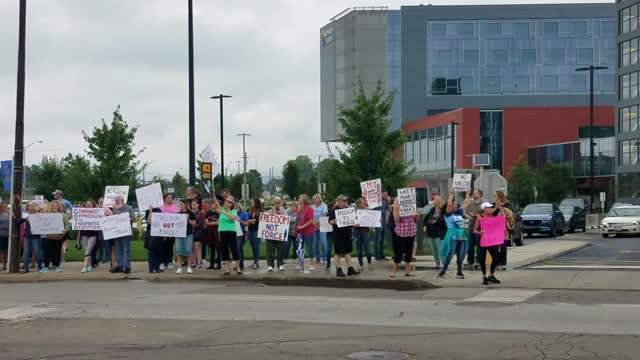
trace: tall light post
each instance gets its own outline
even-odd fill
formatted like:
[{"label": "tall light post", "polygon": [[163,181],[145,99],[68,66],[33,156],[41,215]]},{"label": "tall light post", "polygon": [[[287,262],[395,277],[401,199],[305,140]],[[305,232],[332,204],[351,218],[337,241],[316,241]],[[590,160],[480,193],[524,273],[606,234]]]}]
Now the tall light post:
[{"label": "tall light post", "polygon": [[[224,147],[223,124],[223,106],[224,98],[229,98],[233,97],[229,95],[219,94],[220,95],[210,97],[213,99],[219,99],[220,105],[220,155],[221,159],[219,163],[224,164]],[[221,187],[224,188],[225,186],[225,179],[223,171],[221,167]]]},{"label": "tall light post", "polygon": [[195,185],[196,174],[195,139],[195,120],[194,87],[194,61],[193,30],[193,0],[188,0],[188,49],[189,83],[189,183],[191,186]]},{"label": "tall light post", "polygon": [[599,66],[589,65],[591,66],[576,69],[576,71],[582,72],[587,71],[589,72],[590,82],[590,116],[589,147],[590,177],[590,211],[593,215],[594,211],[595,186],[594,181],[594,143],[594,72],[598,70],[604,70],[609,68],[605,66]]},{"label": "tall light post", "polygon": [[[236,134],[237,136],[241,136],[243,140],[243,192],[245,188],[247,182],[246,174],[247,164],[246,141],[246,137],[252,135],[247,133],[246,133],[242,133],[240,134]],[[246,198],[250,197],[249,196],[249,194],[247,190],[246,193],[247,191]],[[244,204],[246,207],[246,199],[245,200],[245,204]],[[246,197],[244,195],[243,197],[244,199]]]},{"label": "tall light post", "polygon": [[41,140],[39,140],[37,141],[31,142],[31,143],[24,147],[23,155],[23,159],[25,166],[24,178],[23,197],[24,199],[24,189],[26,189],[27,185],[26,166],[26,153],[28,149],[32,146],[36,144],[41,144],[45,142]]}]

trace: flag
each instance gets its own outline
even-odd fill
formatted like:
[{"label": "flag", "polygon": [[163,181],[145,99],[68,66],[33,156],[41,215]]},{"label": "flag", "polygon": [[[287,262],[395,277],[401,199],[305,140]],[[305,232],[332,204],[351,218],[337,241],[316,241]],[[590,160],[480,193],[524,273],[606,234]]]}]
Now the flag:
[{"label": "flag", "polygon": [[302,272],[304,272],[304,258],[305,252],[303,242],[303,236],[299,233],[296,238],[296,242],[297,246],[296,254],[298,255],[298,263],[300,267]]}]

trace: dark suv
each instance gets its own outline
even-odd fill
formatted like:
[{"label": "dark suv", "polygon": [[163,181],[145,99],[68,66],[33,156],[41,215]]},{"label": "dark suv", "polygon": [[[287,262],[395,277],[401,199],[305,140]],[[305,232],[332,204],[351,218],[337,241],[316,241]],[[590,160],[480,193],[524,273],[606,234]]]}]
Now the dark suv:
[{"label": "dark suv", "polygon": [[522,211],[523,227],[522,232],[526,233],[528,237],[531,237],[533,233],[538,233],[547,234],[553,237],[557,234],[564,235],[565,221],[563,214],[558,207],[552,204],[530,204]]}]

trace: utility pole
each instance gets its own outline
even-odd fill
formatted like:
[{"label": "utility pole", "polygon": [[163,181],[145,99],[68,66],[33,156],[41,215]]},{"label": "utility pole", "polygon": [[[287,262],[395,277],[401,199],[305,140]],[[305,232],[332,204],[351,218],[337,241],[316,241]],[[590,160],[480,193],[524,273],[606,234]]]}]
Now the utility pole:
[{"label": "utility pole", "polygon": [[[245,133],[240,133],[242,134],[237,134],[237,136],[242,136],[243,146],[243,166],[243,188],[246,186],[247,182],[246,173],[247,167],[247,163],[246,142],[246,138],[247,136],[251,136],[251,134]],[[249,197],[248,191],[245,197]],[[245,200],[245,208],[246,206],[246,198]]]},{"label": "utility pole", "polygon": [[12,167],[12,186],[11,195],[12,210],[14,219],[11,219],[10,234],[9,259],[9,272],[18,274],[20,266],[20,226],[15,219],[22,219],[22,195],[23,179],[24,131],[24,112],[25,90],[25,64],[26,42],[26,0],[20,0],[19,5],[19,24],[17,86],[16,109],[15,136],[14,155]]},{"label": "utility pole", "polygon": [[321,155],[318,155],[317,175],[318,192],[321,196],[322,194],[322,183],[320,177],[320,171]]},{"label": "utility pole", "polygon": [[[220,95],[209,97],[212,99],[219,99],[220,103],[220,144],[221,142],[220,149],[220,157],[221,157],[220,161],[221,165],[224,163],[224,150],[223,115],[223,102],[224,98],[229,98],[233,97],[229,95],[219,94]],[[220,173],[221,181],[221,187],[224,188],[225,186],[225,179],[224,174],[227,170],[223,171],[222,166],[221,167],[221,175]]]},{"label": "utility pole", "polygon": [[242,162],[242,160],[238,160],[236,161],[237,163],[237,173],[238,175],[241,171],[240,170],[240,165]]},{"label": "utility pole", "polygon": [[189,74],[189,183],[191,186],[195,185],[196,177],[196,172],[195,165],[196,167],[195,148],[195,121],[194,88],[194,57],[193,34],[193,0],[188,0],[188,52]]}]

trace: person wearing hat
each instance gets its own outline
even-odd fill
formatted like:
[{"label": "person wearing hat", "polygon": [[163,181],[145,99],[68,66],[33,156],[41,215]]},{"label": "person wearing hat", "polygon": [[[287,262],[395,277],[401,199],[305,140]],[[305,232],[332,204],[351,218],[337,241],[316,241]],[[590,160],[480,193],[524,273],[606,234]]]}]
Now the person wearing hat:
[{"label": "person wearing hat", "polygon": [[65,207],[64,212],[69,213],[73,212],[73,205],[67,200],[63,198],[64,194],[63,191],[59,190],[55,190],[52,194],[56,200],[62,204]]},{"label": "person wearing hat", "polygon": [[[500,282],[494,275],[499,259],[499,255],[500,245],[495,245],[486,247],[482,247],[480,241],[478,241],[479,246],[478,255],[478,259],[482,273],[483,279],[483,285],[487,285],[490,283],[499,284]],[[482,234],[482,219],[491,217],[495,209],[493,204],[486,202],[481,204],[482,213],[478,222],[476,221],[473,231],[475,235],[477,235],[481,240]],[[488,251],[491,256],[490,275],[487,279],[486,272],[486,255]]]},{"label": "person wearing hat", "polygon": [[[351,254],[353,249],[352,234],[352,226],[339,227],[336,218],[336,210],[344,209],[348,207],[347,201],[348,199],[345,195],[341,195],[336,198],[336,203],[329,213],[329,222],[333,227],[332,238],[335,251],[336,277],[342,277],[360,274],[351,266]],[[342,264],[342,258],[345,258],[347,269],[347,276],[343,271],[341,264]]]}]

